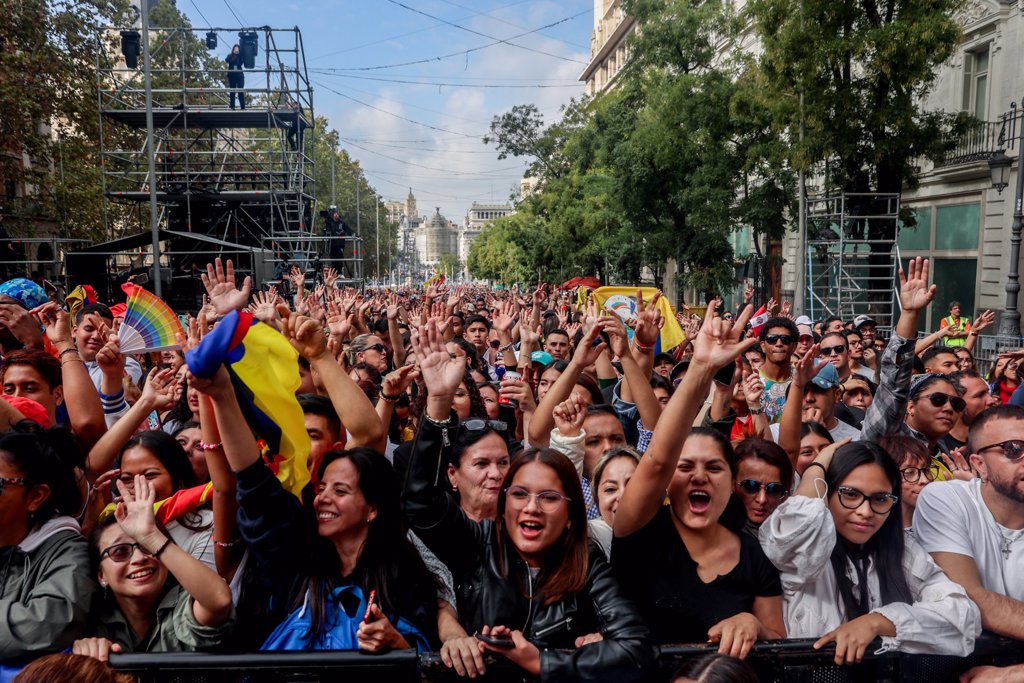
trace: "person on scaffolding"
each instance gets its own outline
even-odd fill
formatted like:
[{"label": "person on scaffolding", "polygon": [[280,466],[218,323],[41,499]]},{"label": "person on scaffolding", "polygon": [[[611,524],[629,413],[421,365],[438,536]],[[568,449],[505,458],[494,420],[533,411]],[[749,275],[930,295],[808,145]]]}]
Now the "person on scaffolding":
[{"label": "person on scaffolding", "polygon": [[239,45],[235,44],[232,48],[231,53],[227,56],[225,60],[228,66],[228,82],[230,102],[230,109],[234,110],[236,97],[237,96],[239,104],[241,110],[245,110],[245,105],[243,59],[241,54]]}]

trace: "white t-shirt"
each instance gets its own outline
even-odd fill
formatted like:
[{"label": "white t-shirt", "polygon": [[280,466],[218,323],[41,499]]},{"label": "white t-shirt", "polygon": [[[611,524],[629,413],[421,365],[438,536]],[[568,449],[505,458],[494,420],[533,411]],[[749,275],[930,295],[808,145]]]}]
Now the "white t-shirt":
[{"label": "white t-shirt", "polygon": [[[836,419],[836,425],[829,430],[833,440],[837,442],[841,439],[849,437],[852,441],[856,441],[860,440],[860,430],[840,420]],[[770,425],[770,431],[775,442],[778,443],[779,437],[780,423],[775,423]]]},{"label": "white t-shirt", "polygon": [[[980,478],[968,482],[957,480],[934,482],[924,487],[919,495],[913,521],[914,533],[921,545],[929,552],[949,552],[971,557],[975,562],[983,585],[986,590],[1024,602],[1024,530],[1011,530],[999,525],[993,517],[982,497]],[[1008,556],[1002,552],[1003,547],[1008,547]]]}]

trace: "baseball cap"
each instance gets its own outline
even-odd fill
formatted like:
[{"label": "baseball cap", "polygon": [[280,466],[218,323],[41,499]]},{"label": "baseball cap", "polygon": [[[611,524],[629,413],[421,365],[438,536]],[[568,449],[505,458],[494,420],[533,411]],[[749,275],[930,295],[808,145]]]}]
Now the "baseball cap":
[{"label": "baseball cap", "polygon": [[663,352],[657,354],[654,358],[653,365],[657,365],[660,363],[666,363],[674,364],[675,360],[672,355],[668,353]]},{"label": "baseball cap", "polygon": [[841,385],[840,379],[837,371],[831,363],[826,363],[819,371],[812,381],[815,386],[820,389],[825,390],[833,389]]},{"label": "baseball cap", "polygon": [[531,362],[535,363],[539,363],[546,366],[552,363],[553,359],[550,354],[541,350],[531,352]]},{"label": "baseball cap", "polygon": [[676,364],[673,368],[670,377],[674,379],[681,374],[685,373],[688,369],[691,362],[688,358],[687,360],[683,360]]},{"label": "baseball cap", "polygon": [[877,325],[877,322],[873,318],[868,315],[863,314],[858,316],[854,318],[854,328],[860,328],[863,324],[869,323]]},{"label": "baseball cap", "polygon": [[44,406],[35,400],[24,397],[12,395],[0,395],[0,398],[6,401],[27,419],[32,421],[44,428],[50,427],[50,422],[48,413]]},{"label": "baseball cap", "polygon": [[811,337],[813,342],[813,332],[812,327],[808,324],[798,324],[799,335],[798,339],[802,339],[805,337]]},{"label": "baseball cap", "polygon": [[796,318],[794,322],[797,326],[804,325],[810,327],[813,325],[812,321],[807,315],[803,315]]}]

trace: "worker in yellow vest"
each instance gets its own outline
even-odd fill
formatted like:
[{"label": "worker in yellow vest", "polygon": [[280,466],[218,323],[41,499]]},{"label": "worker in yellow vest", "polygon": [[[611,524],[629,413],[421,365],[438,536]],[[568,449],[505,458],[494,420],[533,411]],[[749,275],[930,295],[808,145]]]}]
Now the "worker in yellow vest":
[{"label": "worker in yellow vest", "polygon": [[949,306],[949,311],[950,315],[942,319],[940,323],[940,329],[945,330],[944,341],[945,345],[955,347],[964,346],[971,329],[971,323],[970,318],[960,315],[961,307],[959,301],[952,301]]}]

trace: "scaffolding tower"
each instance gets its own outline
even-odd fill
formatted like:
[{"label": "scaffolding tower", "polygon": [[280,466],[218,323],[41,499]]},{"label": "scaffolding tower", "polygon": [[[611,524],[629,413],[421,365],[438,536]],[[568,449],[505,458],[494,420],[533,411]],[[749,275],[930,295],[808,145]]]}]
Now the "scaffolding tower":
[{"label": "scaffolding tower", "polygon": [[831,315],[839,316],[847,322],[862,314],[870,315],[879,327],[890,327],[894,321],[894,311],[899,304],[896,276],[899,260],[896,237],[899,226],[900,193],[844,193],[836,195],[808,199],[806,208],[807,250],[805,254],[808,312],[812,320],[821,320]]},{"label": "scaffolding tower", "polygon": [[[325,234],[315,229],[315,209],[312,150],[313,100],[299,28],[150,28],[153,128],[154,177],[149,177],[146,126],[146,91],[142,69],[129,69],[119,54],[101,52],[97,60],[97,75],[103,192],[107,200],[105,218],[110,250],[98,244],[90,249],[89,270],[94,269],[98,255],[108,258],[107,272],[129,272],[153,265],[151,249],[128,238],[149,230],[147,204],[154,186],[159,213],[161,279],[170,299],[189,305],[194,303],[196,273],[216,255],[233,256],[239,271],[253,276],[256,286],[277,279],[292,264],[309,273],[314,267],[333,265],[351,281],[363,279],[358,236]],[[244,71],[245,87],[233,91],[225,86],[227,70],[206,68],[197,53],[208,48],[208,35],[235,34],[256,47]],[[235,110],[232,93],[244,93],[246,106]],[[106,28],[107,37],[141,29]],[[110,210],[113,205],[129,206],[127,212]]]}]

